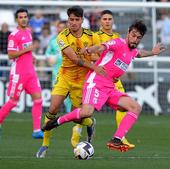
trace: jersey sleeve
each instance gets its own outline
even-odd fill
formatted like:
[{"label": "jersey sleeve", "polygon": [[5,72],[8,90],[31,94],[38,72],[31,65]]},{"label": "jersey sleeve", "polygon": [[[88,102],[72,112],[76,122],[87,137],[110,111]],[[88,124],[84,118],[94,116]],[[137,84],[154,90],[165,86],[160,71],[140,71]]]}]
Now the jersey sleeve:
[{"label": "jersey sleeve", "polygon": [[104,43],[101,44],[104,45],[106,48],[106,50],[110,50],[115,51],[120,45],[118,40],[117,39],[113,39]]},{"label": "jersey sleeve", "polygon": [[133,59],[138,56],[139,52],[138,48],[137,50],[136,48],[133,52]]},{"label": "jersey sleeve", "polygon": [[8,46],[7,50],[10,51],[18,51],[19,49],[18,42],[19,44],[18,40],[17,36],[16,36],[12,34],[10,34],[8,38]]},{"label": "jersey sleeve", "polygon": [[97,45],[101,44],[99,35],[97,33],[93,33],[92,35],[93,45]]},{"label": "jersey sleeve", "polygon": [[61,51],[69,46],[70,46],[70,45],[67,38],[65,34],[61,33],[60,33],[57,38],[57,42],[59,46]]}]

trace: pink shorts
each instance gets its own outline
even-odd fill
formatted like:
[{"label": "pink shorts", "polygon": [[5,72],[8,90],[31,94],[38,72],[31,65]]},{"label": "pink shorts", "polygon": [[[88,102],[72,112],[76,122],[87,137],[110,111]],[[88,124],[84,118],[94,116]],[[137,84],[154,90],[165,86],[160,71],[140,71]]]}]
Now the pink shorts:
[{"label": "pink shorts", "polygon": [[26,93],[30,94],[37,93],[41,92],[41,88],[40,83],[37,76],[36,72],[34,73],[22,74],[18,74],[10,75],[10,79],[8,88],[7,92],[8,96],[12,97],[16,99],[19,99],[20,95],[24,89],[26,92]]},{"label": "pink shorts", "polygon": [[118,105],[118,104],[120,97],[124,96],[128,96],[127,94],[119,91],[114,88],[114,86],[112,87],[108,87],[98,84],[93,83],[93,85],[89,83],[85,83],[84,85],[83,92],[83,104],[88,104],[92,105],[99,111],[105,103],[113,109],[117,110],[119,106]]}]

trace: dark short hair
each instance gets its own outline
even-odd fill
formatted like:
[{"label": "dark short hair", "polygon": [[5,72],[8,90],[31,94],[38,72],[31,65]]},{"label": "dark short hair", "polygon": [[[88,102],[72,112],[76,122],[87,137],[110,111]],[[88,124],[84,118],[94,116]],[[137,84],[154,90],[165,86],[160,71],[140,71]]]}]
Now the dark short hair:
[{"label": "dark short hair", "polygon": [[83,17],[84,11],[82,10],[84,9],[79,6],[73,6],[69,8],[68,7],[67,14],[69,17],[72,13],[73,14],[78,17]]},{"label": "dark short hair", "polygon": [[112,15],[113,17],[113,15],[112,11],[108,10],[103,10],[101,13],[101,17],[106,14]]},{"label": "dark short hair", "polygon": [[129,32],[133,29],[135,29],[140,32],[140,33],[143,37],[147,31],[147,27],[146,26],[142,20],[137,20],[133,22],[129,28]]},{"label": "dark short hair", "polygon": [[58,24],[57,25],[61,24],[65,24],[66,26],[67,22],[66,20],[62,20],[58,21]]},{"label": "dark short hair", "polygon": [[26,12],[28,16],[28,10],[23,8],[21,8],[19,9],[15,12],[15,18],[18,18],[18,13]]}]

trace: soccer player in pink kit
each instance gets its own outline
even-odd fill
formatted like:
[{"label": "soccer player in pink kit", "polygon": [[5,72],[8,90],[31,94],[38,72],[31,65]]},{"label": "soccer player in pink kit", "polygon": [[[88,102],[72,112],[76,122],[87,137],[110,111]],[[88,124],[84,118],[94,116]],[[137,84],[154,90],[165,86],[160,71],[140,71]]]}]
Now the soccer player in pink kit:
[{"label": "soccer player in pink kit", "polygon": [[8,40],[8,53],[9,59],[13,60],[12,61],[12,64],[10,72],[10,79],[7,93],[8,91],[9,100],[1,107],[0,112],[0,125],[2,124],[5,119],[12,109],[16,106],[20,96],[21,92],[24,90],[29,94],[31,95],[33,102],[32,110],[33,126],[33,130],[32,137],[35,138],[43,138],[43,133],[40,128],[41,123],[42,107],[41,88],[37,75],[35,71],[33,61],[34,63],[32,52],[33,48],[32,41],[31,29],[27,27],[28,21],[28,11],[25,9],[20,8],[22,9],[17,10],[15,14],[16,20],[18,24],[18,27],[9,35]]},{"label": "soccer player in pink kit", "polygon": [[91,53],[99,51],[102,52],[99,59],[96,63],[97,66],[102,66],[105,70],[107,75],[103,76],[95,73],[94,71],[90,71],[85,82],[83,92],[83,105],[81,109],[76,109],[69,113],[59,117],[52,121],[50,121],[43,126],[42,130],[50,130],[50,129],[58,126],[70,121],[78,120],[79,119],[92,116],[94,109],[100,110],[104,104],[108,104],[112,108],[116,110],[121,109],[128,111],[122,120],[119,127],[118,127],[111,140],[107,143],[107,147],[113,150],[117,150],[123,152],[127,151],[131,148],[127,145],[122,143],[123,138],[136,121],[142,109],[140,105],[128,95],[117,90],[114,86],[113,79],[117,80],[119,78],[127,71],[129,65],[135,57],[141,58],[159,54],[166,49],[159,43],[150,51],[144,51],[146,50],[138,51],[136,48],[139,43],[146,32],[147,29],[145,25],[142,21],[135,21],[129,28],[126,39],[117,38],[109,41],[98,46],[93,46],[81,52]]}]

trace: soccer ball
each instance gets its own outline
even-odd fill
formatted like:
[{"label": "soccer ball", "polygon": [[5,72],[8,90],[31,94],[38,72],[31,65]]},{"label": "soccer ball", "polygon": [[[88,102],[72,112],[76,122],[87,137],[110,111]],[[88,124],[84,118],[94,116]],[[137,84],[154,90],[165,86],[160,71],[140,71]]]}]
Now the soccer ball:
[{"label": "soccer ball", "polygon": [[87,141],[83,141],[78,144],[77,145],[74,149],[74,154],[77,159],[86,160],[91,158],[94,154],[94,149],[92,145],[88,142]]}]

